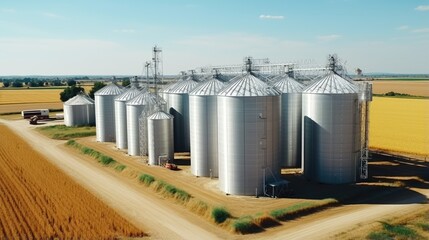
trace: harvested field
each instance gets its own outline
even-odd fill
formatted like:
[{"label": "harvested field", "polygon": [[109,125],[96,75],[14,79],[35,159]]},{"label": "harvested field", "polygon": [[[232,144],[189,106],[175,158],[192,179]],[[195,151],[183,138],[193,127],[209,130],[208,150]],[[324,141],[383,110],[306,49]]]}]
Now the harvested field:
[{"label": "harvested field", "polygon": [[376,80],[372,82],[373,86],[373,93],[376,94],[384,94],[391,91],[399,93],[403,93],[418,96],[428,96],[429,98],[429,81],[400,81],[394,80],[388,81],[380,80]]},{"label": "harvested field", "polygon": [[60,98],[60,94],[64,89],[53,89],[45,88],[43,89],[22,89],[4,90],[0,90],[0,105],[7,104],[13,104],[34,103],[54,103],[61,102]]},{"label": "harvested field", "polygon": [[405,153],[416,154],[425,156],[429,156],[429,99],[407,99],[374,97],[370,111],[370,148],[377,150],[390,151]]},{"label": "harvested field", "polygon": [[121,237],[134,237],[143,236],[143,232],[128,222],[122,217],[104,204],[98,199],[76,183],[46,160],[23,140],[15,135],[5,125],[0,125],[0,165],[0,239],[49,239],[53,238],[66,239],[109,239]]}]

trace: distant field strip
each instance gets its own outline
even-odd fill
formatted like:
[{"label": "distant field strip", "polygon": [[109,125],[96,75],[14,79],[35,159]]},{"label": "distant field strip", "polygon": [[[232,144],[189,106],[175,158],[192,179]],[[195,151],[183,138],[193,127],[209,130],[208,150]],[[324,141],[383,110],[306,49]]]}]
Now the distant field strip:
[{"label": "distant field strip", "polygon": [[0,235],[0,239],[117,239],[143,236],[143,232],[131,224],[86,190],[80,186],[35,151],[23,140],[15,135],[5,126],[0,124]]},{"label": "distant field strip", "polygon": [[377,80],[372,82],[373,84],[373,92],[376,94],[384,94],[391,91],[399,93],[403,93],[412,95],[421,96],[429,96],[429,81],[399,81],[397,80],[393,81]]},{"label": "distant field strip", "polygon": [[20,89],[18,90],[0,90],[0,105],[11,104],[35,103],[54,103],[61,102],[60,97],[60,93],[64,90],[60,89]]},{"label": "distant field strip", "polygon": [[370,147],[374,149],[416,154],[429,156],[429,99],[409,99],[387,98],[374,97],[374,101],[371,103],[370,118]]}]

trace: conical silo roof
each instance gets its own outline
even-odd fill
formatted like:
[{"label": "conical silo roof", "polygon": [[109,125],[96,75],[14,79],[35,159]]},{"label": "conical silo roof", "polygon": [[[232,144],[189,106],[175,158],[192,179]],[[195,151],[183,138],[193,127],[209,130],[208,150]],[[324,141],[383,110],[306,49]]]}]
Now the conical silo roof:
[{"label": "conical silo roof", "polygon": [[88,97],[81,93],[79,93],[79,94],[70,99],[65,102],[64,101],[64,105],[83,105],[94,104],[94,101]]},{"label": "conical silo roof", "polygon": [[154,113],[147,118],[149,119],[170,119],[174,118],[174,116],[163,111],[158,111]]},{"label": "conical silo roof", "polygon": [[94,95],[99,95],[97,96],[106,95],[118,95],[122,93],[123,91],[119,86],[113,83],[111,83],[97,91]]},{"label": "conical silo roof", "polygon": [[191,80],[186,80],[178,82],[168,90],[168,93],[188,93],[194,89],[198,84],[198,82]]},{"label": "conical silo roof", "polygon": [[359,92],[359,88],[355,85],[337,74],[335,72],[331,72],[306,88],[303,92],[304,93],[309,93],[332,94],[342,94],[357,93]]},{"label": "conical silo roof", "polygon": [[168,93],[171,88],[175,86],[175,84],[179,83],[177,82],[171,82],[173,83],[169,83],[165,85],[165,86],[160,89],[159,90],[160,93]]},{"label": "conical silo roof", "polygon": [[208,96],[211,95],[215,95],[224,87],[224,83],[216,78],[212,77],[206,81],[201,83],[193,89],[190,93],[190,95],[204,95]]},{"label": "conical silo roof", "polygon": [[290,77],[287,75],[281,75],[280,77],[276,77],[275,80],[275,81],[272,85],[277,88],[277,89],[283,93],[301,93],[304,89],[304,85],[303,85],[294,79]]},{"label": "conical silo roof", "polygon": [[127,101],[133,98],[139,94],[140,92],[140,91],[137,87],[133,86],[132,87],[128,89],[124,92],[119,95],[115,98],[115,101]]},{"label": "conical silo roof", "polygon": [[246,73],[236,79],[231,83],[224,87],[218,94],[220,96],[274,96],[282,94],[278,90],[270,86],[250,73]]},{"label": "conical silo roof", "polygon": [[132,100],[127,101],[126,105],[153,105],[157,103],[159,103],[159,97],[158,97],[153,93],[147,92],[143,92],[131,99]]}]

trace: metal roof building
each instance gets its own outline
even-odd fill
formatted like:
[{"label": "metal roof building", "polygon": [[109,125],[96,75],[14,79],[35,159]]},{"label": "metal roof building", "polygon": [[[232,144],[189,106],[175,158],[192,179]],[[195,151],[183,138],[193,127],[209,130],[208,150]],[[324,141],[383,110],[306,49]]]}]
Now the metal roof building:
[{"label": "metal roof building", "polygon": [[302,103],[302,93],[304,86],[286,74],[285,74],[275,78],[273,85],[275,87],[282,93],[281,98],[281,156],[280,164],[284,167],[301,167],[301,125]]},{"label": "metal roof building", "polygon": [[83,93],[79,93],[79,94],[70,99],[63,104],[64,114],[64,124],[67,126],[72,126],[95,125],[95,106],[94,101]]},{"label": "metal roof building", "polygon": [[115,101],[115,120],[116,142],[116,147],[120,149],[127,149],[128,145],[127,144],[127,119],[126,106],[126,102],[130,100],[136,96],[140,93],[140,91],[137,87],[133,86],[128,89],[127,89],[121,94],[116,97],[114,101]]},{"label": "metal roof building", "polygon": [[147,155],[147,127],[144,120],[140,125],[140,118],[146,119],[147,116],[153,113],[155,106],[159,103],[159,98],[154,93],[146,92],[142,92],[136,96],[132,99],[126,102],[127,124],[127,132],[128,150],[128,154],[134,156]]},{"label": "metal roof building", "polygon": [[211,78],[201,83],[192,90],[189,94],[189,109],[191,156],[191,171],[195,176],[218,177],[218,129],[217,118],[218,114],[217,107],[217,96],[216,96],[220,89],[224,87],[224,83],[216,78],[212,76]]},{"label": "metal roof building", "polygon": [[199,84],[196,81],[189,79],[182,81],[180,81],[170,87],[167,92],[164,92],[164,96],[168,103],[169,113],[174,116],[174,144],[176,152],[190,152],[190,141],[189,118],[189,92],[195,88]]},{"label": "metal roof building", "polygon": [[302,138],[302,153],[303,169],[305,177],[318,182],[332,184],[351,183],[356,181],[359,168],[360,138],[360,115],[358,101],[358,96],[359,90],[357,86],[335,73],[331,72],[306,88],[303,92],[302,99],[302,125],[303,129]]},{"label": "metal roof building", "polygon": [[115,115],[114,100],[116,96],[122,93],[122,89],[114,83],[111,83],[99,90],[95,94],[95,109],[96,131],[96,140],[102,142],[113,142],[116,140],[115,121]]},{"label": "metal roof building", "polygon": [[245,195],[252,195],[264,193],[265,186],[270,182],[274,181],[280,176],[279,155],[279,149],[280,137],[279,133],[280,125],[280,92],[249,73],[239,77],[231,83],[224,87],[218,94],[217,100],[218,104],[218,131],[219,187],[222,191],[228,194]]},{"label": "metal roof building", "polygon": [[161,158],[165,158],[169,160],[174,160],[174,149],[173,126],[173,116],[163,111],[158,111],[147,117],[148,137],[148,159],[150,165],[160,165]]}]

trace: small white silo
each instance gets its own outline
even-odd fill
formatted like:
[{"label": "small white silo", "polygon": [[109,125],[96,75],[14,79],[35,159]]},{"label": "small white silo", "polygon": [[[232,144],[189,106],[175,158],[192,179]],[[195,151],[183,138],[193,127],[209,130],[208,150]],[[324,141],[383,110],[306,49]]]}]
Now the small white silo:
[{"label": "small white silo", "polygon": [[131,87],[124,92],[116,97],[115,100],[115,117],[116,139],[116,147],[120,149],[127,149],[127,122],[126,103],[129,99],[130,100],[136,96],[140,93],[140,90],[134,86]]},{"label": "small white silo", "polygon": [[194,176],[214,177],[218,177],[218,145],[217,102],[217,97],[216,95],[224,85],[224,83],[215,77],[211,77],[194,88],[189,94],[189,118],[190,132],[191,154],[191,171]]},{"label": "small white silo", "polygon": [[116,140],[115,123],[115,115],[114,100],[116,96],[122,93],[122,89],[114,83],[111,83],[99,90],[95,94],[95,109],[96,131],[96,140],[102,142],[113,142]]},{"label": "small white silo", "polygon": [[70,99],[63,104],[64,114],[64,124],[67,126],[74,126],[95,125],[95,106],[94,101],[83,93],[79,93],[79,94]]},{"label": "small white silo", "polygon": [[174,160],[174,148],[173,125],[173,116],[163,111],[158,111],[150,115],[147,119],[148,137],[148,157],[150,165],[160,165],[159,158],[165,158],[169,160]]}]

